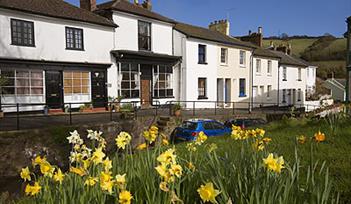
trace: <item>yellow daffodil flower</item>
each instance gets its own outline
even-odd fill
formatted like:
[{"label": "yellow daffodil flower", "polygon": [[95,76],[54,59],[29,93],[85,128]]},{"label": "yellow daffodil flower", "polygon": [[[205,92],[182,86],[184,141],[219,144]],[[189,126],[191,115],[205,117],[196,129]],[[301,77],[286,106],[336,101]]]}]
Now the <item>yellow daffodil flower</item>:
[{"label": "yellow daffodil flower", "polygon": [[160,161],[158,162],[168,164],[172,164],[176,163],[176,155],[174,154],[175,150],[176,149],[169,149],[157,157],[157,161]]},{"label": "yellow daffodil flower", "polygon": [[125,190],[119,193],[119,203],[122,204],[130,204],[132,199],[133,199],[133,197],[131,193],[129,191]]},{"label": "yellow daffodil flower", "polygon": [[102,163],[105,156],[105,154],[102,149],[101,147],[99,148],[97,148],[94,153],[93,152],[92,158],[91,158],[94,163],[94,164],[98,164]]},{"label": "yellow daffodil flower", "polygon": [[43,175],[51,178],[55,169],[48,161],[45,161],[41,163],[40,166],[40,170]]},{"label": "yellow daffodil flower", "polygon": [[207,139],[207,136],[206,135],[202,130],[198,135],[196,139],[196,142],[194,142],[198,145],[200,145],[204,143]]},{"label": "yellow daffodil flower", "polygon": [[35,182],[33,186],[29,184],[26,185],[25,190],[26,195],[34,196],[40,192],[41,188],[41,187],[38,182]]},{"label": "yellow daffodil flower", "polygon": [[301,136],[297,137],[297,141],[301,144],[305,144],[307,140],[307,137],[303,135],[299,135]]},{"label": "yellow daffodil flower", "polygon": [[54,173],[53,180],[60,183],[61,185],[64,179],[64,176],[66,176],[62,173],[61,169],[58,169],[57,172]]},{"label": "yellow daffodil flower", "polygon": [[115,142],[116,140],[116,144],[119,149],[123,149],[123,151],[126,147],[126,145],[129,145],[131,140],[132,139],[130,134],[126,132],[122,132],[116,137]]},{"label": "yellow daffodil flower", "polygon": [[188,170],[195,171],[196,167],[195,166],[192,162],[188,162],[190,163],[187,163],[187,167],[190,169]]},{"label": "yellow daffodil flower", "polygon": [[109,160],[108,156],[103,162],[103,164],[105,172],[111,171],[109,170],[112,169],[112,162],[113,161]]},{"label": "yellow daffodil flower", "polygon": [[196,152],[197,148],[195,145],[195,143],[188,143],[186,146],[187,150],[190,152]]},{"label": "yellow daffodil flower", "polygon": [[260,140],[256,139],[254,143],[253,142],[252,146],[255,151],[263,151],[265,147],[264,144],[264,142]]},{"label": "yellow daffodil flower", "polygon": [[71,172],[78,175],[82,177],[82,176],[86,175],[86,174],[85,170],[81,167],[79,168],[74,167],[70,167],[70,172]]},{"label": "yellow daffodil flower", "polygon": [[273,154],[271,153],[266,157],[268,158],[263,159],[263,161],[267,169],[274,172],[279,173],[280,173],[283,168],[285,168],[284,165],[284,160],[282,156],[278,158],[274,158]]},{"label": "yellow daffodil flower", "polygon": [[41,164],[42,163],[46,161],[46,158],[44,157],[42,158],[41,156],[37,156],[33,161],[32,159],[32,163],[33,167],[34,167]]},{"label": "yellow daffodil flower", "polygon": [[125,186],[126,182],[126,177],[125,179],[126,175],[127,174],[120,175],[119,173],[117,176],[116,174],[115,181],[116,179],[116,183],[119,187],[123,188]]},{"label": "yellow daffodil flower", "polygon": [[85,180],[84,185],[89,186],[93,186],[98,182],[98,178],[94,177],[90,177],[92,176],[89,177]]},{"label": "yellow daffodil flower", "polygon": [[203,202],[206,202],[217,203],[216,198],[220,193],[221,192],[217,190],[213,187],[213,183],[211,182],[209,182],[204,185],[201,185],[199,189],[197,191],[200,196],[201,200],[202,198]]},{"label": "yellow daffodil flower", "polygon": [[169,141],[166,139],[162,139],[162,145],[164,146],[168,146],[169,145]]},{"label": "yellow daffodil flower", "polygon": [[31,179],[30,172],[28,167],[24,168],[23,167],[20,173],[20,177],[25,181],[31,181]]},{"label": "yellow daffodil flower", "polygon": [[172,164],[170,169],[170,173],[173,175],[174,175],[179,178],[182,176],[182,167],[180,165],[176,164]]},{"label": "yellow daffodil flower", "polygon": [[167,185],[169,185],[165,182],[161,182],[159,185],[159,187],[162,191],[167,192],[169,191],[169,189]]},{"label": "yellow daffodil flower", "polygon": [[143,144],[139,144],[136,148],[138,150],[143,150],[147,148],[147,144],[145,143],[141,143]]}]

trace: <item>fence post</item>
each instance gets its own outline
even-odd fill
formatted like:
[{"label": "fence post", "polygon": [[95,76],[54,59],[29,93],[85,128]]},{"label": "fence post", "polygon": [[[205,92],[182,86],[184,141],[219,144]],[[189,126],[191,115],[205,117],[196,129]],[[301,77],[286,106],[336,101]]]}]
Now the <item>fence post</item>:
[{"label": "fence post", "polygon": [[235,114],[235,102],[232,102],[232,112],[234,116]]},{"label": "fence post", "polygon": [[69,107],[69,113],[70,121],[70,125],[72,125],[72,106],[70,102]]},{"label": "fence post", "polygon": [[17,122],[16,127],[17,125],[17,130],[21,129],[20,128],[20,124],[18,123],[20,123],[19,116],[19,105],[17,102],[16,107],[17,111],[16,116],[17,114],[16,119],[17,117]]},{"label": "fence post", "polygon": [[217,115],[217,102],[215,100],[215,115]]},{"label": "fence post", "polygon": [[193,101],[193,116],[195,116],[195,101]]}]

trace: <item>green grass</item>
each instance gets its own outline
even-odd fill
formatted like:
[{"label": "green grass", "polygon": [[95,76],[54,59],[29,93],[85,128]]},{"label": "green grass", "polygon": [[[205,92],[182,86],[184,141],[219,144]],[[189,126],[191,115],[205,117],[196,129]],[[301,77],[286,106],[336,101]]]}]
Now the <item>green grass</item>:
[{"label": "green grass", "polygon": [[[342,128],[337,131],[335,137],[330,136],[329,126],[327,124],[324,120],[318,121],[310,121],[306,119],[298,120],[294,120],[274,122],[263,127],[266,131],[266,136],[271,137],[273,141],[271,144],[266,147],[269,152],[273,152],[283,156],[287,163],[292,162],[295,156],[295,151],[296,137],[300,135],[304,135],[310,138],[318,131],[324,132],[326,135],[326,141],[318,144],[316,152],[319,152],[315,156],[315,160],[319,160],[321,165],[322,161],[326,161],[326,165],[330,167],[330,175],[335,185],[337,193],[339,191],[342,203],[351,203],[351,176],[351,156],[350,152],[351,142],[351,120],[344,121],[341,125]],[[223,154],[227,153],[234,154],[239,154],[239,143],[234,143],[230,137],[224,136],[226,137],[215,137],[209,138],[208,143],[215,143],[219,146],[218,154]],[[315,141],[309,140],[305,145],[298,144],[298,149],[302,163],[304,166],[308,165],[310,154],[310,143]],[[185,148],[185,144],[180,144],[178,148]]]},{"label": "green grass", "polygon": [[[215,188],[222,192],[215,198],[220,203],[227,203],[229,199],[236,203],[335,203],[337,198],[335,193],[339,193],[342,203],[351,203],[351,162],[351,156],[349,152],[351,132],[351,120],[343,119],[334,124],[336,136],[332,137],[330,133],[331,128],[325,120],[291,119],[283,119],[282,121],[274,122],[262,127],[266,132],[266,136],[274,140],[265,147],[264,151],[255,151],[252,147],[252,142],[257,138],[250,138],[246,140],[234,140],[230,136],[210,137],[204,144],[197,146],[197,152],[189,152],[186,147],[187,143],[176,144],[174,148],[177,156],[175,162],[183,167],[183,173],[181,177],[168,184],[169,189],[186,203],[202,203],[196,189],[206,182],[213,182]],[[109,170],[112,176],[126,173],[127,181],[126,188],[132,192],[134,199],[134,203],[170,203],[173,194],[164,192],[159,189],[159,185],[163,178],[154,169],[161,163],[156,159],[160,154],[171,147],[157,145],[153,148],[129,154],[123,149],[108,155],[112,162],[112,168]],[[78,176],[71,173],[67,173],[62,185],[56,183],[48,177],[41,177],[37,179],[43,188],[35,199],[22,199],[18,203],[115,203],[122,188],[114,186],[113,191],[110,195],[102,190],[98,184],[90,188],[83,185],[87,176]],[[273,173],[267,170],[263,162],[269,153],[284,157],[285,167],[281,173]],[[91,176],[95,176],[99,178],[102,171],[106,171],[103,164],[90,164],[85,171]],[[311,139],[318,130],[326,133],[327,140],[318,144]],[[303,134],[310,139],[304,144],[297,144],[296,137]],[[196,168],[195,172],[188,167],[188,162],[192,162]],[[208,151],[214,143],[219,148],[213,152]],[[82,166],[82,162],[77,162],[70,165]],[[62,130],[57,130],[59,134]]]},{"label": "green grass", "polygon": [[263,41],[263,46],[265,47],[269,47],[271,41],[273,41],[275,46],[280,46],[278,45],[283,44],[290,43],[292,47],[292,54],[298,57],[300,57],[301,53],[303,53],[307,47],[308,47],[314,43],[317,39],[292,39],[287,41],[279,40],[272,40],[268,39]]}]

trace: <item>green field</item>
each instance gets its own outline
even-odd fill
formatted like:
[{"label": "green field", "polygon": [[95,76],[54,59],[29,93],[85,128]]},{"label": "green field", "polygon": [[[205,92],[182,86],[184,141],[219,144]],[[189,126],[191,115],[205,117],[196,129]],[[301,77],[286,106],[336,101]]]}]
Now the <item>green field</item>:
[{"label": "green field", "polygon": [[[266,131],[265,136],[273,140],[265,145],[263,150],[259,151],[253,147],[253,142],[261,138],[260,130],[256,130],[254,135],[246,135],[252,130],[246,130],[240,137],[247,137],[237,141],[232,136],[212,137],[195,143],[185,142],[174,145],[161,145],[161,139],[154,147],[143,150],[135,150],[133,154],[128,154],[127,150],[131,147],[126,142],[126,149],[121,149],[108,155],[112,164],[101,162],[105,157],[99,146],[105,142],[93,143],[93,155],[87,157],[92,163],[86,167],[84,162],[73,162],[71,165],[82,169],[83,173],[65,172],[62,185],[48,176],[42,176],[39,171],[34,171],[39,177],[34,178],[42,188],[35,192],[34,196],[20,199],[18,203],[119,203],[122,190],[129,190],[133,196],[133,203],[179,203],[179,199],[186,203],[202,203],[199,192],[200,186],[210,182],[218,190],[212,198],[212,203],[320,203],[335,203],[339,198],[339,203],[351,203],[351,155],[349,151],[351,144],[351,119],[339,118],[328,124],[326,120],[315,120],[303,118],[286,118],[277,122],[273,122],[262,127]],[[263,161],[270,153],[274,153],[275,157],[282,156],[285,162],[281,171],[269,169]],[[312,139],[314,135],[318,130],[326,134],[326,140],[319,143]],[[126,173],[126,182],[121,187],[114,179],[116,175]],[[182,169],[177,177],[172,173],[173,165],[180,165]],[[303,145],[297,142],[296,137],[304,134],[308,139]],[[96,183],[86,186],[86,181],[90,178],[96,178]],[[51,165],[44,161],[40,166],[40,171],[49,165],[49,170]],[[105,182],[112,185],[110,191],[106,190]],[[159,172],[157,168],[167,168]],[[195,149],[187,147],[190,143]],[[151,141],[149,134],[146,138]],[[175,152],[166,154],[170,150]],[[191,162],[193,167],[188,166]]]},{"label": "green field", "polygon": [[304,52],[305,49],[314,43],[317,39],[292,39],[287,41],[279,40],[272,40],[268,39],[263,41],[263,46],[265,47],[269,47],[271,41],[273,42],[275,46],[280,46],[278,45],[283,44],[290,43],[292,47],[292,54],[298,57],[300,57],[301,53]]}]

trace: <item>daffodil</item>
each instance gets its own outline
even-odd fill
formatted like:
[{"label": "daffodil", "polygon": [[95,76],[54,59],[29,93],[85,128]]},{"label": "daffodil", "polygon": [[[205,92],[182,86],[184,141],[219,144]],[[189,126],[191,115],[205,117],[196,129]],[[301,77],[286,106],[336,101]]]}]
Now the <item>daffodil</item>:
[{"label": "daffodil", "polygon": [[91,158],[86,158],[88,159],[82,160],[84,170],[85,169],[86,170],[90,167],[91,163]]},{"label": "daffodil", "polygon": [[54,173],[53,180],[60,183],[61,185],[64,179],[64,175],[65,176],[62,172],[60,168],[58,168],[58,170]]},{"label": "daffodil", "polygon": [[172,164],[170,169],[170,173],[173,175],[174,175],[179,178],[182,176],[182,167],[178,164]]},{"label": "daffodil", "polygon": [[213,143],[211,143],[208,147],[208,151],[209,153],[213,152],[218,149],[218,148],[217,144]]},{"label": "daffodil", "polygon": [[115,142],[116,140],[116,144],[119,149],[125,149],[126,145],[130,145],[129,144],[131,140],[131,135],[129,133],[125,132],[120,132],[120,134],[116,137]]},{"label": "daffodil", "polygon": [[105,172],[111,171],[110,170],[112,167],[112,162],[113,161],[109,160],[108,156],[103,162],[103,164]]},{"label": "daffodil", "polygon": [[325,140],[326,138],[324,133],[321,133],[320,131],[317,133],[315,133],[314,138],[315,141],[319,143],[320,142],[326,141]]},{"label": "daffodil", "polygon": [[143,144],[139,144],[136,148],[138,150],[143,150],[147,148],[147,144],[145,143],[141,143]]},{"label": "daffodil", "polygon": [[88,133],[87,138],[91,140],[98,140],[101,136],[103,133],[100,131],[87,130]]},{"label": "daffodil", "polygon": [[86,175],[86,174],[85,170],[81,167],[79,168],[74,167],[70,167],[70,172],[71,172],[78,175],[82,177],[82,176]]},{"label": "daffodil", "polygon": [[118,176],[117,174],[115,178],[116,182],[116,183],[119,187],[124,188],[124,187],[126,183],[126,177],[125,179],[126,175],[127,174],[120,175],[119,173]]},{"label": "daffodil", "polygon": [[256,139],[254,143],[252,145],[253,149],[257,151],[263,151],[265,147],[264,144],[264,142],[260,140]]},{"label": "daffodil", "polygon": [[196,152],[197,148],[195,145],[195,143],[188,143],[186,146],[187,150],[190,152]]},{"label": "daffodil", "polygon": [[188,162],[187,165],[188,169],[192,171],[195,171],[196,167],[195,166],[192,162]]},{"label": "daffodil", "polygon": [[44,156],[43,158],[40,156],[36,156],[38,157],[34,157],[36,158],[32,160],[32,163],[33,167],[34,167],[41,164],[42,163],[46,161],[46,159]]},{"label": "daffodil", "polygon": [[30,172],[28,167],[24,168],[23,167],[20,173],[20,177],[25,181],[31,181],[31,179]]},{"label": "daffodil", "polygon": [[206,202],[217,203],[216,198],[220,193],[221,192],[217,190],[213,187],[213,183],[211,182],[209,182],[204,185],[201,185],[199,189],[197,191],[200,196],[201,200],[202,198],[203,202]]},{"label": "daffodil", "polygon": [[301,144],[302,144],[306,143],[307,139],[307,137],[303,135],[299,135],[301,136],[297,137],[297,141]]},{"label": "daffodil", "polygon": [[42,162],[40,165],[40,170],[43,175],[48,177],[52,177],[53,173],[55,169],[48,161],[44,161],[46,162]]},{"label": "daffodil", "polygon": [[161,182],[159,185],[159,187],[162,191],[167,192],[169,191],[169,189],[167,185],[169,185],[165,182]]},{"label": "daffodil", "polygon": [[174,154],[175,150],[176,149],[169,149],[157,157],[157,161],[160,161],[158,162],[168,164],[172,164],[176,163],[176,155]]},{"label": "daffodil", "polygon": [[98,182],[98,178],[94,177],[90,177],[92,176],[89,177],[85,180],[84,185],[89,186],[93,186]]},{"label": "daffodil", "polygon": [[255,131],[257,135],[262,136],[260,137],[264,137],[265,133],[265,130],[259,128],[258,127]]},{"label": "daffodil", "polygon": [[202,130],[198,135],[195,143],[198,145],[200,145],[204,143],[207,139],[207,136],[206,135]]},{"label": "daffodil", "polygon": [[130,204],[132,199],[133,199],[133,198],[132,194],[128,191],[127,190],[123,190],[123,191],[119,193],[119,200],[118,200],[120,204]]},{"label": "daffodil", "polygon": [[27,196],[30,195],[30,196],[34,196],[40,192],[41,188],[41,187],[38,182],[35,182],[34,185],[27,184],[25,188],[25,192]]},{"label": "daffodil", "polygon": [[94,153],[93,152],[92,159],[91,157],[93,163],[98,164],[102,163],[105,156],[105,154],[102,149],[101,147],[99,148],[97,148]]},{"label": "daffodil", "polygon": [[80,137],[79,132],[78,134],[77,130],[76,130],[72,132],[70,132],[70,136],[66,138],[68,139],[66,140],[68,140],[70,144],[74,145],[78,144],[80,145],[84,143],[82,139]]},{"label": "daffodil", "polygon": [[267,144],[271,142],[272,140],[272,139],[268,137],[265,137],[261,140],[266,144]]},{"label": "daffodil", "polygon": [[100,186],[102,190],[107,191],[111,194],[112,192],[113,187],[114,183],[112,179],[111,178],[111,172],[101,172],[100,177]]},{"label": "daffodil", "polygon": [[164,146],[168,146],[169,145],[169,141],[166,139],[162,139],[162,145]]},{"label": "daffodil", "polygon": [[273,154],[271,153],[266,157],[268,158],[263,159],[263,161],[267,169],[274,172],[279,173],[280,173],[283,168],[285,168],[284,165],[284,160],[282,156],[278,158],[274,158]]}]

